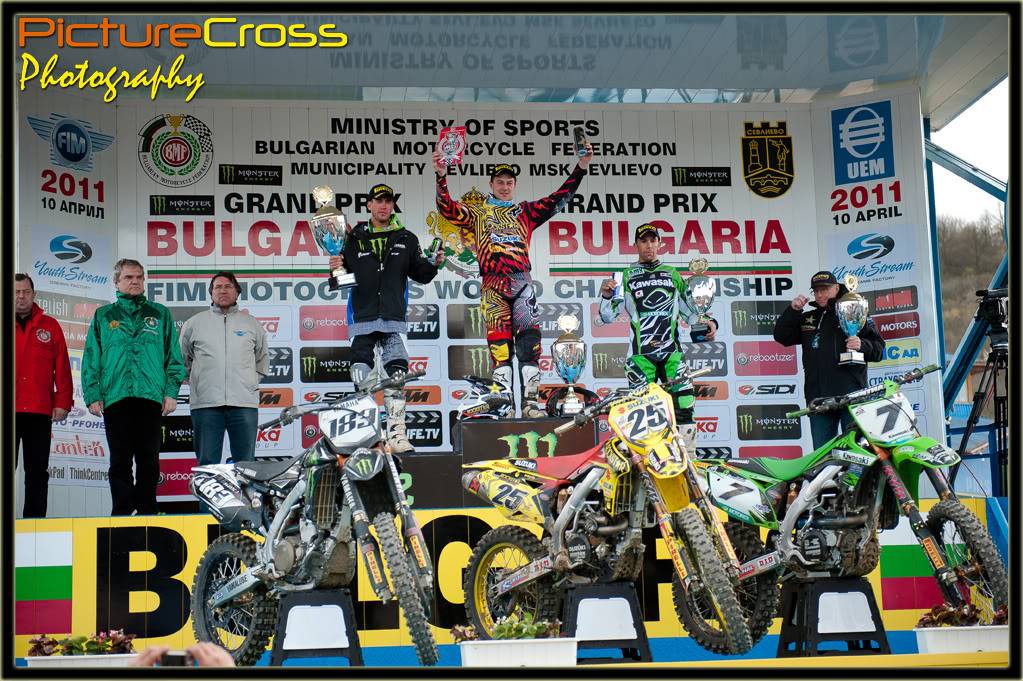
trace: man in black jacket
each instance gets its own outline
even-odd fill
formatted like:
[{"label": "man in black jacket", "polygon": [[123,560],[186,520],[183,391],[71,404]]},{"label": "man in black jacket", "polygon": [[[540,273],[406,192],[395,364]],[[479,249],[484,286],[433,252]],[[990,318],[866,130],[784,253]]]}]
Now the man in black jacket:
[{"label": "man in black jacket", "polygon": [[[850,350],[863,352],[865,361],[877,362],[882,360],[885,342],[877,333],[873,322],[870,318],[856,336],[846,337],[840,326],[836,310],[836,300],[849,290],[839,283],[831,271],[816,272],[810,280],[815,300],[808,305],[813,309],[803,312],[809,298],[801,294],[796,296],[777,321],[773,334],[775,340],[786,347],[801,344],[803,350],[804,388],[805,399],[808,403],[815,398],[842,395],[867,386],[866,364],[838,365],[840,353]],[[852,422],[847,410],[809,417],[814,450],[824,445],[837,434],[840,421],[843,429]]]},{"label": "man in black jacket", "polygon": [[[348,303],[348,321],[352,352],[351,376],[357,389],[367,383],[372,370],[375,348],[380,345],[383,370],[390,376],[408,371],[408,355],[400,334],[407,333],[406,312],[408,305],[407,279],[423,284],[433,281],[444,258],[444,249],[439,249],[433,262],[424,257],[417,236],[404,228],[394,211],[394,190],[386,184],[377,184],[370,189],[368,205],[371,216],[369,222],[357,223],[346,242],[342,255],[330,258],[331,271],[342,265],[355,275],[356,285],[351,291]],[[384,392],[384,404],[387,415],[388,442],[395,453],[415,452],[406,435],[404,392],[400,389],[389,389]]]}]

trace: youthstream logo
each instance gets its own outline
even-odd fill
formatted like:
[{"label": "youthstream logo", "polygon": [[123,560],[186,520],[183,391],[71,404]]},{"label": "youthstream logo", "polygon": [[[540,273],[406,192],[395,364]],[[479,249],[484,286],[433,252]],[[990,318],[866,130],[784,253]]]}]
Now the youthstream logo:
[{"label": "youthstream logo", "polygon": [[322,24],[312,31],[303,24],[247,23],[236,17],[210,17],[202,23],[147,23],[143,26],[114,22],[104,16],[98,23],[80,22],[45,16],[20,16],[17,25],[17,46],[22,50],[19,86],[21,92],[33,81],[43,90],[50,87],[104,90],[103,100],[108,103],[115,100],[121,87],[128,89],[149,88],[151,100],[155,100],[161,89],[188,88],[184,102],[190,102],[206,82],[202,72],[181,74],[186,57],[179,54],[165,73],[162,65],[133,72],[114,66],[106,70],[91,68],[87,58],[71,66],[58,68],[58,53],[45,59],[45,66],[29,51],[42,43],[62,49],[81,49],[112,48],[155,50],[161,46],[182,49],[201,43],[210,48],[245,48],[253,45],[264,48],[310,48],[317,47],[340,48],[347,45],[348,37],[333,24]]}]

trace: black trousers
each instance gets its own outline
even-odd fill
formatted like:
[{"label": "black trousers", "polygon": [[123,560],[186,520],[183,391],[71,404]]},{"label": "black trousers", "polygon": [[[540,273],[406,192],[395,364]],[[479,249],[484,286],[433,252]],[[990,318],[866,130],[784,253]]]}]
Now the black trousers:
[{"label": "black trousers", "polygon": [[46,516],[48,488],[48,464],[50,449],[52,422],[51,415],[22,412],[15,415],[16,454],[15,469],[17,465],[19,447],[23,448],[25,455],[24,477],[25,493],[23,512],[23,518],[42,518]]},{"label": "black trousers", "polygon": [[[131,515],[134,510],[139,515],[156,515],[158,511],[156,499],[156,490],[159,479],[159,452],[162,439],[162,404],[141,398],[125,398],[104,409],[104,419],[110,454],[109,481],[112,500],[112,515]],[[134,482],[132,474],[133,460],[135,469]]]}]

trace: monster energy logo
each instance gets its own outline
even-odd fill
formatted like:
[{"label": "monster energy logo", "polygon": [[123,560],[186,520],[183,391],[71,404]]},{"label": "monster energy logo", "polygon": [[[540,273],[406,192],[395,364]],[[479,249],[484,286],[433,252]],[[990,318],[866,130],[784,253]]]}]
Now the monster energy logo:
[{"label": "monster energy logo", "polygon": [[748,314],[746,310],[740,309],[733,309],[733,322],[735,326],[746,326],[748,319]]},{"label": "monster energy logo", "polygon": [[236,171],[235,165],[225,164],[220,164],[220,184],[233,184],[235,179]]},{"label": "monster energy logo", "polygon": [[479,306],[471,306],[466,308],[466,312],[468,317],[468,322],[473,334],[483,334],[483,320],[482,311]]},{"label": "monster energy logo", "polygon": [[161,426],[161,442],[164,443],[166,442],[166,431],[167,427],[165,426]]},{"label": "monster energy logo", "polygon": [[305,374],[310,376],[314,374],[317,366],[317,358],[314,356],[305,356],[301,358],[302,361],[303,371]]},{"label": "monster energy logo", "polygon": [[509,448],[507,458],[518,458],[519,442],[525,442],[526,446],[526,451],[528,458],[536,458],[539,456],[538,451],[538,444],[541,442],[546,443],[547,447],[546,456],[553,457],[557,445],[558,437],[552,432],[547,434],[542,437],[536,431],[530,431],[519,435],[509,435],[503,436],[497,439],[505,441]]},{"label": "monster energy logo", "polygon": [[594,365],[594,371],[604,371],[608,369],[609,359],[608,353],[594,353],[593,357]]},{"label": "monster energy logo", "polygon": [[478,375],[483,375],[488,372],[490,366],[489,355],[489,351],[487,347],[479,348],[468,348],[468,352],[473,374]]},{"label": "monster energy logo", "polygon": [[752,432],[753,428],[753,416],[750,414],[740,414],[738,417],[738,422],[741,432],[746,433]]},{"label": "monster energy logo", "polygon": [[151,201],[150,214],[163,214],[166,209],[167,197],[162,195],[151,195],[150,198]]},{"label": "monster energy logo", "polygon": [[384,256],[384,247],[387,241],[387,237],[383,237],[379,238],[374,238],[369,240],[373,254],[380,260],[383,260]]},{"label": "monster energy logo", "polygon": [[372,469],[372,463],[368,457],[359,457],[352,462],[357,473],[364,476],[369,474]]}]

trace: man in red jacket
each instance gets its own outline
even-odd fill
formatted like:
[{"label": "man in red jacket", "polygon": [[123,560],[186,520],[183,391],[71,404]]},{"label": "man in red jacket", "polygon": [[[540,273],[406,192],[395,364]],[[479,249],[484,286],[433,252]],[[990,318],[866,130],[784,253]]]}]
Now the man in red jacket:
[{"label": "man in red jacket", "polygon": [[16,466],[19,446],[23,447],[25,455],[25,498],[23,512],[25,518],[45,517],[48,491],[48,466],[52,422],[64,420],[73,404],[73,391],[69,359],[63,332],[57,321],[43,312],[42,308],[35,303],[34,283],[27,274],[17,273],[15,277],[16,345],[16,419],[15,424],[16,446]]}]

